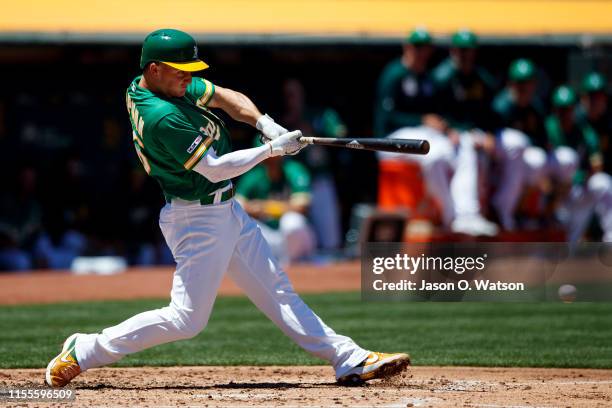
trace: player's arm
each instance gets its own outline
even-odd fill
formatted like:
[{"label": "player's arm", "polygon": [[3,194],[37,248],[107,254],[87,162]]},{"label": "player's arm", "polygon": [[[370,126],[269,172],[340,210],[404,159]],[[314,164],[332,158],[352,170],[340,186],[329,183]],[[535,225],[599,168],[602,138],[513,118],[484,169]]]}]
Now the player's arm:
[{"label": "player's arm", "polygon": [[269,157],[295,153],[305,146],[299,141],[302,132],[296,131],[287,133],[259,147],[235,151],[218,157],[212,147],[213,138],[197,130],[183,116],[176,114],[171,114],[162,118],[158,123],[151,127],[150,132],[177,161],[182,164],[186,170],[194,170],[213,182],[218,182],[236,177],[246,172],[262,161]]},{"label": "player's arm", "polygon": [[257,128],[267,140],[272,140],[289,131],[275,122],[270,116],[262,114],[251,100],[246,95],[228,88],[223,88],[216,85],[214,94],[208,103],[208,107],[221,109],[235,120],[246,123]]}]

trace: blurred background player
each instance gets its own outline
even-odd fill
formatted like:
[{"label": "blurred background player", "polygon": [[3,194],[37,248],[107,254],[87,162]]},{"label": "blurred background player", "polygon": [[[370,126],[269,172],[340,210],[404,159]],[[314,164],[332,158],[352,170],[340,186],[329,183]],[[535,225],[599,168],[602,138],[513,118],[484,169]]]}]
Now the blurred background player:
[{"label": "blurred background player", "polygon": [[491,102],[497,87],[494,77],[484,68],[476,63],[478,43],[478,38],[472,31],[465,29],[453,34],[448,58],[439,64],[432,72],[432,76],[437,92],[437,98],[439,106],[438,111],[443,114],[450,127],[459,131],[464,130],[480,129],[489,132],[493,131],[496,125],[491,114]]},{"label": "blurred background player", "polygon": [[609,98],[606,89],[606,80],[599,72],[591,72],[584,77],[581,88],[582,93],[579,105],[576,110],[576,116],[578,121],[583,127],[587,127],[589,132],[594,132],[597,136],[602,154],[603,164],[604,171],[608,174],[612,174],[612,152],[610,148],[612,141],[612,112],[610,111]]},{"label": "blurred background player", "polygon": [[[575,116],[576,94],[569,86],[563,85],[554,90],[552,98],[553,113],[545,121],[549,146],[557,159],[556,163],[558,167],[556,174],[562,177],[552,187],[555,191],[555,200],[564,203],[559,210],[559,217],[567,228],[568,241],[573,244],[579,241],[585,231],[593,213],[597,215],[603,234],[603,241],[610,241],[612,237],[612,181],[609,175],[603,172],[603,159],[600,148],[600,141],[597,134],[589,127],[587,123],[579,124]],[[553,208],[557,208],[557,203],[553,203]]]},{"label": "blurred background player", "polygon": [[521,58],[513,61],[509,66],[507,86],[493,99],[492,108],[498,121],[499,133],[496,142],[496,157],[498,161],[498,179],[497,188],[491,199],[491,204],[503,229],[511,232],[516,229],[515,213],[526,187],[535,185],[540,181],[547,161],[546,154],[542,149],[546,146],[544,123],[545,109],[537,94],[536,67],[530,59]]},{"label": "blurred background player", "polygon": [[[307,217],[310,207],[312,196],[310,191],[311,179],[309,172],[303,165],[296,160],[279,157],[272,157],[245,173],[240,179],[236,188],[238,199],[247,213],[257,220],[264,237],[269,244],[274,255],[284,264],[312,254],[316,247],[316,239]],[[262,145],[257,138],[256,146]]]},{"label": "blurred background player", "polygon": [[[338,249],[341,245],[341,217],[339,209],[338,197],[334,175],[333,160],[340,152],[318,145],[312,145],[296,158],[306,166],[311,175],[311,197],[309,215],[316,237],[318,247],[327,250]],[[347,128],[336,111],[329,107],[322,108],[310,106],[307,102],[303,84],[295,78],[285,80],[282,86],[284,105],[284,111],[279,121],[288,128],[301,130],[304,135],[319,137],[346,137]]]},{"label": "blurred background player", "polygon": [[433,114],[436,110],[434,96],[435,88],[428,71],[430,59],[433,53],[432,38],[428,31],[421,28],[411,32],[405,41],[401,57],[389,63],[384,69],[378,81],[374,117],[374,137],[385,137],[400,128],[420,126],[424,124],[440,131],[446,131],[446,124],[439,115]]}]

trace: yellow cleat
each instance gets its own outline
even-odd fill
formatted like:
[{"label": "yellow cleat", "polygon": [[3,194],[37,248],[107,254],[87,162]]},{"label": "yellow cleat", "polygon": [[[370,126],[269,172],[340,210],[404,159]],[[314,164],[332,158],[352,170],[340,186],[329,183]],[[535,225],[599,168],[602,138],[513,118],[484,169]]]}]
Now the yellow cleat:
[{"label": "yellow cleat", "polygon": [[406,369],[410,364],[410,358],[408,354],[402,353],[391,353],[393,354],[375,352],[371,352],[366,360],[338,379],[338,383],[345,385],[359,385],[366,381],[379,378],[389,378],[398,374]]},{"label": "yellow cleat", "polygon": [[75,333],[66,339],[63,345],[62,352],[49,362],[46,371],[45,380],[47,385],[58,388],[63,387],[69,383],[74,378],[81,373],[81,369],[76,358],[75,347],[76,339],[79,333]]}]

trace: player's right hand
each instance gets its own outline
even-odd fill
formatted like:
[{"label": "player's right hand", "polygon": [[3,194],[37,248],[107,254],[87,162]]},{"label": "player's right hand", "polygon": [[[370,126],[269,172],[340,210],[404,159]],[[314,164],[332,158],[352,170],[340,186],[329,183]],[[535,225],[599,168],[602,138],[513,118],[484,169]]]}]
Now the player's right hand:
[{"label": "player's right hand", "polygon": [[274,156],[293,155],[297,154],[300,150],[306,146],[306,144],[299,141],[299,139],[302,135],[301,130],[297,130],[290,132],[286,133],[273,140],[268,143],[271,149],[271,155]]},{"label": "player's right hand", "polygon": [[288,132],[288,130],[281,126],[276,123],[269,115],[265,114],[258,119],[256,124],[256,128],[261,131],[262,135],[262,142],[265,142],[273,140]]}]

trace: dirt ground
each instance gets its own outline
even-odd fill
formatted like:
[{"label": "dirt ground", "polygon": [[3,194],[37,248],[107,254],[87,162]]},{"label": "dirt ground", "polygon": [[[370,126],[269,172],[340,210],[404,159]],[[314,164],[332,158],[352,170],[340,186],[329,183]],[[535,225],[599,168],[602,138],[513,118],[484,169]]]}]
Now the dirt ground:
[{"label": "dirt ground", "polygon": [[[413,367],[403,375],[387,381],[374,381],[367,385],[356,387],[341,387],[335,384],[331,367],[232,367],[110,368],[89,370],[73,382],[77,400],[71,405],[86,406],[200,406],[206,407],[275,406],[420,407],[608,407],[612,406],[612,373],[608,370],[436,367]],[[41,385],[44,370],[40,369],[6,370],[0,374],[1,388]],[[66,403],[45,403],[44,406],[66,406]]]},{"label": "dirt ground", "polygon": [[[77,396],[73,406],[266,406],[441,407],[612,407],[612,370],[510,368],[422,367],[411,368],[406,374],[385,382],[375,381],[365,386],[348,388],[336,385],[331,367],[147,367],[143,368],[108,368],[92,370],[78,377],[73,384]],[[109,276],[77,276],[66,273],[36,273],[20,275],[0,275],[0,304],[48,303],[52,302],[169,297],[173,268],[136,269],[121,274]],[[329,266],[295,265],[287,271],[298,293],[313,293],[331,291],[360,290],[360,272],[358,263],[342,263]],[[41,386],[43,382],[43,369],[0,370],[0,388]],[[232,282],[226,279],[221,286],[220,294],[233,295],[241,293]],[[66,403],[38,403],[29,406],[66,406]]]},{"label": "dirt ground", "polygon": [[[169,298],[174,267],[136,267],[115,275],[75,275],[65,271],[36,271],[32,273],[10,274],[0,274],[0,305],[13,305],[18,304],[100,300],[123,300],[143,298]],[[286,271],[297,293],[321,293],[333,291],[358,291],[360,287],[360,262],[343,262],[325,265],[299,264],[293,265]],[[229,278],[225,277],[219,289],[219,295],[241,295],[241,291]]]}]

